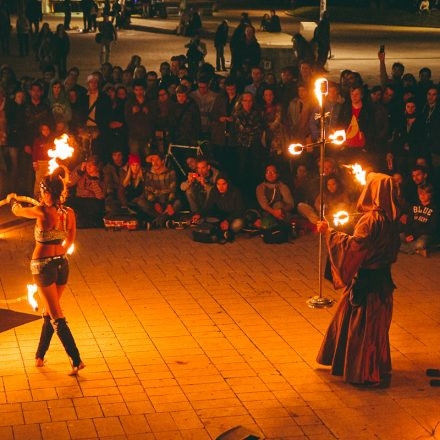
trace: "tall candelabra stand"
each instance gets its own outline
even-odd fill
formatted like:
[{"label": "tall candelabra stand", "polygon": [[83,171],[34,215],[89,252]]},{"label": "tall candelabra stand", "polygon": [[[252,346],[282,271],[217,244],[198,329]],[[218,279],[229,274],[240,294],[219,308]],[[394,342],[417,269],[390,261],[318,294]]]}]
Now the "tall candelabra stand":
[{"label": "tall candelabra stand", "polygon": [[[314,143],[305,145],[299,144],[293,144],[289,146],[289,152],[293,155],[298,155],[302,153],[304,149],[319,147],[320,151],[320,182],[319,189],[320,203],[319,216],[321,222],[324,218],[324,199],[323,195],[324,187],[324,167],[326,144],[331,143],[338,145],[342,145],[345,141],[345,131],[341,130],[334,133],[327,138],[326,118],[331,115],[325,111],[325,99],[328,93],[328,80],[321,78],[315,81],[315,94],[318,100],[320,107],[320,112],[314,117],[320,120],[320,140]],[[318,294],[307,300],[308,306],[312,308],[327,308],[332,306],[335,302],[330,298],[324,297],[322,292],[323,288],[323,236],[319,233],[318,264]]]}]

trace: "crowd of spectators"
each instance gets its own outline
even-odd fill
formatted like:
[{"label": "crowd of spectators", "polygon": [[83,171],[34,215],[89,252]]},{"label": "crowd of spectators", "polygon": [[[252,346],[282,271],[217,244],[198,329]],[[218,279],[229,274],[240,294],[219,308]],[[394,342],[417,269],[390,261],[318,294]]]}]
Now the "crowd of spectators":
[{"label": "crowd of spectators", "polygon": [[[243,229],[259,229],[294,223],[299,231],[314,231],[318,217],[320,203],[317,150],[312,148],[294,158],[287,153],[290,142],[312,144],[320,140],[320,122],[315,117],[319,107],[313,92],[315,78],[323,73],[323,60],[306,57],[295,66],[284,66],[279,77],[260,67],[260,48],[249,16],[243,13],[241,22],[230,38],[232,61],[228,77],[215,71],[226,71],[222,50],[216,68],[200,58],[193,60],[191,44],[201,45],[194,33],[186,55],[174,55],[160,65],[159,72],[147,70],[140,57],[133,55],[126,68],[104,62],[99,70],[83,73],[85,88],[81,85],[79,68],[66,66],[66,59],[46,58],[41,78],[16,77],[12,68],[5,65],[0,68],[0,192],[37,193],[35,183],[48,169],[48,151],[54,138],[66,132],[75,148],[75,156],[66,165],[71,169],[68,203],[76,209],[79,227],[100,227],[104,216],[130,214],[151,227],[161,227],[185,209],[194,225],[209,217],[218,217],[222,230],[237,233]],[[325,188],[323,197],[327,216],[340,209],[352,212],[359,191],[343,165],[358,162],[366,167],[392,175],[398,188],[402,211],[400,222],[404,251],[425,254],[436,241],[439,232],[438,209],[440,152],[440,108],[437,85],[432,81],[430,68],[421,67],[417,78],[400,63],[394,63],[388,73],[384,50],[378,53],[378,84],[365,84],[360,73],[351,68],[341,72],[339,82],[330,81],[325,105],[327,132],[345,129],[348,137],[343,147],[329,147],[324,165]],[[35,29],[32,40],[41,39],[40,52],[44,53],[43,42],[50,30],[44,23],[38,34]],[[64,35],[63,25],[59,25],[53,39]],[[181,146],[169,155],[169,145]],[[251,208],[258,214],[249,217],[246,210]]]}]

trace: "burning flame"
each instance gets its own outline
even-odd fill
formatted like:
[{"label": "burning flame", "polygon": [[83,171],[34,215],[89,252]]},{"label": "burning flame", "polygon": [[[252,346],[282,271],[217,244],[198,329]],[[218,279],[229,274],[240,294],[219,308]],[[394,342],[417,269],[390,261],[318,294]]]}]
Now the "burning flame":
[{"label": "burning flame", "polygon": [[38,304],[34,297],[34,296],[38,289],[36,284],[28,284],[27,287],[28,297],[28,301],[34,311],[37,311],[38,309]]},{"label": "burning flame", "polygon": [[349,221],[350,217],[348,212],[344,211],[339,211],[333,215],[333,221],[335,226],[347,224],[346,223]]},{"label": "burning flame", "polygon": [[58,166],[57,159],[65,160],[73,155],[74,150],[68,143],[69,138],[67,134],[63,134],[61,137],[54,140],[55,149],[48,149],[48,155],[52,158],[49,162],[49,174],[52,174]]},{"label": "burning flame", "polygon": [[75,249],[75,246],[72,242],[72,244],[68,249],[66,253],[69,255],[72,255]]},{"label": "burning flame", "polygon": [[322,107],[323,103],[323,95],[327,96],[328,92],[328,83],[327,79],[323,78],[318,78],[315,82],[315,87],[314,92],[318,100],[320,107]]},{"label": "burning flame", "polygon": [[329,135],[329,139],[333,142],[331,143],[338,145],[342,145],[346,140],[346,134],[345,130],[338,130],[333,133],[334,134]]},{"label": "burning flame", "polygon": [[351,169],[355,177],[359,182],[362,185],[366,185],[366,171],[362,169],[361,165],[357,163],[350,165],[343,165],[346,167]]},{"label": "burning flame", "polygon": [[288,150],[291,155],[300,155],[304,149],[304,146],[301,144],[291,144],[290,146],[289,144]]}]

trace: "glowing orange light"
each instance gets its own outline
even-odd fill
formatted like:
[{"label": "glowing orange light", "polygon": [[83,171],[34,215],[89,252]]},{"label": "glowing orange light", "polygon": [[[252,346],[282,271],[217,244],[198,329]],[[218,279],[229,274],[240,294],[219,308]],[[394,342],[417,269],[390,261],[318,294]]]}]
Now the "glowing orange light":
[{"label": "glowing orange light", "polygon": [[344,211],[339,211],[333,215],[333,221],[335,226],[347,224],[346,223],[349,221],[350,217],[348,212]]},{"label": "glowing orange light", "polygon": [[67,134],[63,134],[61,137],[54,140],[55,149],[48,149],[48,155],[52,158],[49,162],[49,174],[52,174],[59,166],[57,159],[65,160],[73,155],[74,149],[68,143],[69,137]]},{"label": "glowing orange light", "polygon": [[338,145],[342,145],[346,140],[346,134],[345,130],[338,130],[333,133],[334,134],[329,135],[329,139],[333,142],[331,143]]},{"label": "glowing orange light", "polygon": [[361,185],[366,185],[366,171],[362,168],[360,164],[356,163],[355,164],[349,165],[343,165],[346,167],[351,169],[355,177]]},{"label": "glowing orange light", "polygon": [[315,82],[315,87],[314,92],[318,100],[320,107],[322,107],[323,103],[323,96],[326,96],[328,93],[328,83],[327,79],[323,78],[318,78]]},{"label": "glowing orange light", "polygon": [[301,144],[291,144],[288,148],[289,153],[292,155],[299,155],[303,152],[304,148],[305,147]]},{"label": "glowing orange light", "polygon": [[30,304],[34,311],[38,310],[38,304],[34,296],[38,289],[36,284],[28,284],[27,286],[28,300],[29,304]]}]

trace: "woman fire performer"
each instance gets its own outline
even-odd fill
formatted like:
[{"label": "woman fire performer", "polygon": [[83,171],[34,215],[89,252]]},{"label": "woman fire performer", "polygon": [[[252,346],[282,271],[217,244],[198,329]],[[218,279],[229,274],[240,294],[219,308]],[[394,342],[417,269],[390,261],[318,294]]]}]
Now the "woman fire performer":
[{"label": "woman fire performer", "polygon": [[392,317],[393,295],[394,286],[391,275],[391,266],[396,260],[399,247],[399,236],[397,226],[398,209],[397,194],[391,177],[377,173],[369,173],[366,184],[358,200],[357,209],[361,214],[352,235],[332,230],[326,221],[318,222],[318,231],[326,234],[327,243],[334,287],[345,289],[326,334],[317,359],[320,364],[331,365],[332,374],[343,376],[344,380],[355,385],[368,386],[386,386],[390,384],[391,374],[391,364],[389,340],[389,330]]},{"label": "woman fire performer", "polygon": [[36,245],[33,252],[30,266],[34,281],[44,305],[42,330],[34,364],[38,367],[44,366],[44,357],[49,347],[52,336],[55,330],[71,361],[72,369],[69,375],[75,375],[85,366],[82,361],[74,339],[68,326],[60,305],[60,298],[66,286],[69,270],[66,252],[73,243],[76,235],[76,224],[74,211],[70,208],[63,206],[61,201],[64,190],[64,182],[60,175],[56,172],[43,178],[40,183],[41,205],[33,207],[23,207],[16,199],[16,194],[8,194],[7,199],[11,205],[13,214],[22,217],[36,219],[35,232]]}]

